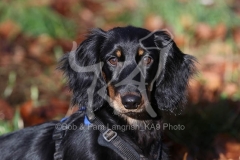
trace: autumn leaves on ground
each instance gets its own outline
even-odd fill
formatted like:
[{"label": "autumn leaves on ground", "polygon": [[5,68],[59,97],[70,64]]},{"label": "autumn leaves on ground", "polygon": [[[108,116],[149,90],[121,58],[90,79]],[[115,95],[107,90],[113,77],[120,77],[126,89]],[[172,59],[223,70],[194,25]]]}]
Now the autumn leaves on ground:
[{"label": "autumn leaves on ground", "polygon": [[220,1],[210,1],[206,4],[204,0],[194,4],[189,0],[172,0],[164,2],[138,0],[126,1],[115,1],[105,0],[101,2],[89,0],[70,0],[54,1],[50,0],[40,1],[23,1],[18,0],[14,2],[4,1],[0,2],[0,91],[0,134],[47,121],[53,119],[59,119],[67,114],[71,95],[61,72],[56,69],[59,58],[65,53],[71,50],[73,41],[81,42],[90,28],[97,27],[107,30],[115,26],[123,26],[129,24],[146,28],[152,31],[159,29],[167,29],[172,32],[175,41],[184,53],[193,54],[198,60],[198,72],[189,85],[189,102],[181,114],[176,116],[170,113],[165,114],[164,122],[184,125],[186,130],[182,131],[165,130],[164,137],[172,159],[239,159],[240,155],[240,70],[240,0],[233,0],[228,3]]}]

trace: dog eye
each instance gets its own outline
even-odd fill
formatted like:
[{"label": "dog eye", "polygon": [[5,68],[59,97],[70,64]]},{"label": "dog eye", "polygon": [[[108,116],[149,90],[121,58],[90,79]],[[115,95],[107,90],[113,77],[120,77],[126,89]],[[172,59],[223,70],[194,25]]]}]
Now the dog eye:
[{"label": "dog eye", "polygon": [[111,65],[116,66],[118,62],[118,59],[115,57],[113,57],[108,60],[108,61]]},{"label": "dog eye", "polygon": [[150,65],[148,64],[152,63],[153,59],[149,56],[145,56],[145,58],[144,56],[142,60],[143,64],[144,65]]}]

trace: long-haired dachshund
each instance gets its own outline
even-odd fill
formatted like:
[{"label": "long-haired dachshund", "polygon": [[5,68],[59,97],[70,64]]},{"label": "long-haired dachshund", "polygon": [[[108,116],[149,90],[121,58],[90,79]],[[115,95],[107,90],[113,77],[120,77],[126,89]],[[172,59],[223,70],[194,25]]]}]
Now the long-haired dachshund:
[{"label": "long-haired dachshund", "polygon": [[173,111],[177,108],[183,106],[186,101],[186,90],[189,79],[194,72],[194,57],[182,53],[172,39],[171,35],[166,31],[161,31],[151,32],[145,29],[130,26],[126,27],[119,27],[106,31],[99,29],[92,30],[88,36],[76,49],[63,57],[60,63],[60,67],[64,72],[68,80],[68,84],[73,93],[72,104],[79,107],[78,111],[70,116],[59,121],[54,121],[23,129],[0,137],[0,160],[58,160],[62,159],[67,160],[118,160],[123,159],[130,160],[147,159],[151,160],[160,159],[167,159],[161,139],[161,110],[168,110]]}]

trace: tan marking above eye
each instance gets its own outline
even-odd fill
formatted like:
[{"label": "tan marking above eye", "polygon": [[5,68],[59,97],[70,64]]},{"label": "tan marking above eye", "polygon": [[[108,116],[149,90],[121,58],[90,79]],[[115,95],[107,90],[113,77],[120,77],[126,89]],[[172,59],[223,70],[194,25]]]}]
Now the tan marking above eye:
[{"label": "tan marking above eye", "polygon": [[138,55],[141,56],[144,54],[144,50],[141,48],[139,48],[138,51]]},{"label": "tan marking above eye", "polygon": [[120,50],[117,50],[116,53],[117,57],[121,57],[122,54]]}]

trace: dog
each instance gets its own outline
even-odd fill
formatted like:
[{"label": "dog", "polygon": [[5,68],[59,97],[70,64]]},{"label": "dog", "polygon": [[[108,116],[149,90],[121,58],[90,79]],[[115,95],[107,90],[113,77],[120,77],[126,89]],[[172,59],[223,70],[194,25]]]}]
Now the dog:
[{"label": "dog", "polygon": [[161,31],[151,32],[145,29],[131,26],[126,27],[117,27],[108,31],[104,31],[100,29],[93,29],[82,43],[74,50],[67,54],[61,59],[59,68],[63,70],[68,80],[68,86],[73,93],[72,104],[79,107],[78,111],[70,116],[60,121],[53,121],[30,127],[4,135],[0,137],[0,155],[2,160],[44,160],[58,160],[62,159],[75,160],[119,160],[126,159],[130,160],[139,159],[169,159],[162,143],[161,132],[161,111],[166,110],[174,112],[177,109],[182,107],[186,102],[186,91],[189,79],[194,73],[195,69],[194,65],[195,59],[193,56],[182,53],[173,40],[171,34],[166,31]]}]

